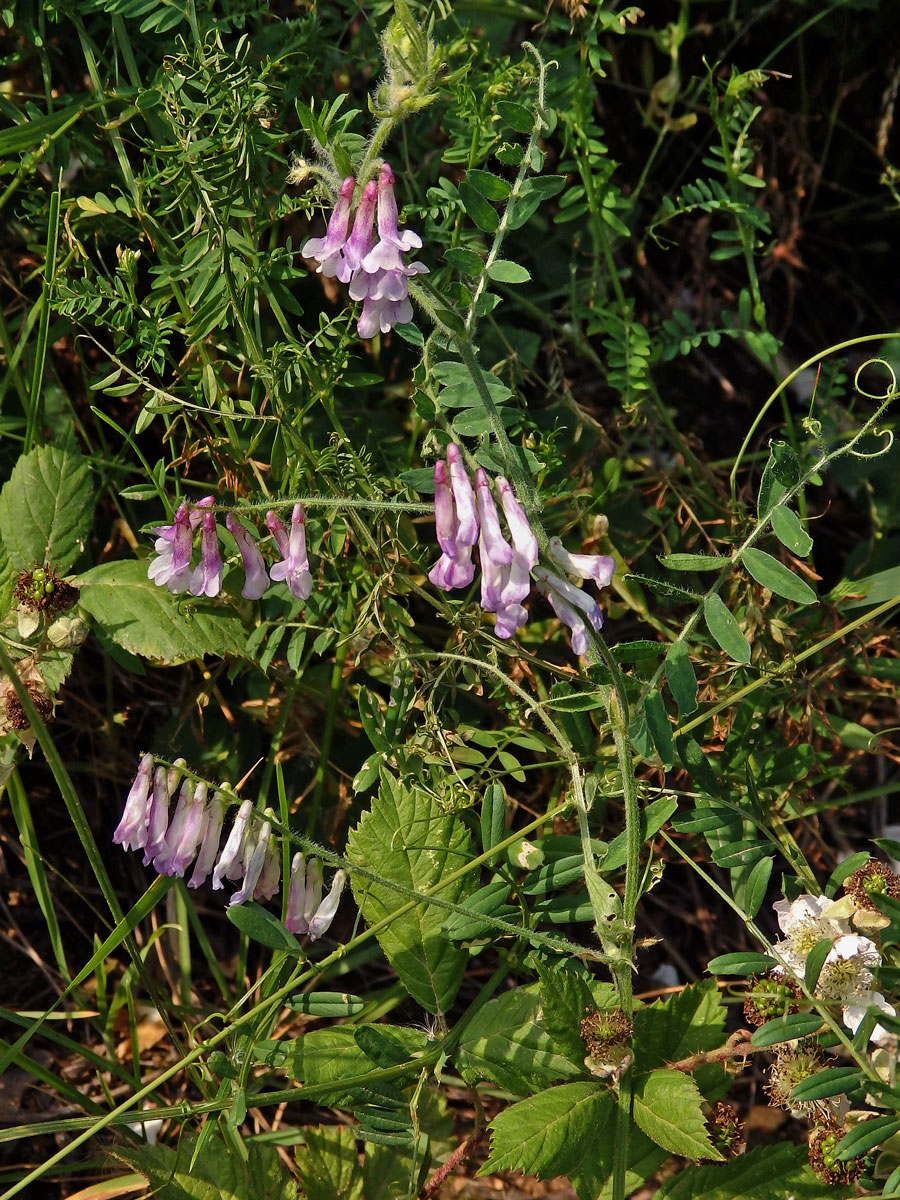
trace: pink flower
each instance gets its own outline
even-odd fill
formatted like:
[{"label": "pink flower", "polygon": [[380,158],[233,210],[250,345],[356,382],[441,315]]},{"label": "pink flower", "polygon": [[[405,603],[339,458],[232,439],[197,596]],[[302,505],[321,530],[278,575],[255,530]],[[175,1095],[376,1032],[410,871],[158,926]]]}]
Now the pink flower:
[{"label": "pink flower", "polygon": [[215,891],[222,888],[222,878],[235,879],[239,877],[243,868],[243,861],[247,829],[253,810],[253,802],[248,799],[241,803],[229,836],[214,869],[212,886]]},{"label": "pink flower", "polygon": [[200,886],[204,883],[213,867],[219,847],[219,842],[225,814],[225,799],[220,791],[216,791],[204,808],[203,820],[199,840],[199,851],[193,872],[187,886],[193,888]]},{"label": "pink flower", "polygon": [[177,593],[187,591],[191,585],[192,575],[190,564],[192,549],[192,516],[188,504],[182,503],[176,512],[173,525],[155,528],[157,539],[155,545],[156,558],[152,559],[148,567],[147,576],[159,586],[165,585],[170,592]]},{"label": "pink flower", "polygon": [[[434,470],[435,490],[435,517],[437,538],[442,550],[441,557],[429,573],[429,579],[436,586],[444,590],[467,586],[473,581],[475,568],[472,559],[472,547],[477,539],[478,521],[472,489],[462,464],[458,447],[452,445],[448,450],[448,461],[454,451],[450,467],[451,479],[448,483],[447,466],[443,460],[436,462]],[[463,531],[460,516],[460,504],[465,524]]]},{"label": "pink flower", "polygon": [[344,283],[344,248],[347,241],[347,233],[354,189],[354,181],[352,177],[346,177],[340,189],[338,198],[328,223],[326,234],[323,238],[308,239],[301,248],[301,255],[318,261],[317,273],[321,273],[327,277],[338,276]]},{"label": "pink flower", "polygon": [[186,778],[182,785],[176,810],[166,835],[164,846],[153,860],[154,869],[161,874],[182,876],[187,867],[193,860],[200,842],[203,831],[207,787],[204,783],[195,784]]},{"label": "pink flower", "polygon": [[343,248],[343,260],[337,272],[337,276],[342,283],[348,283],[353,273],[362,269],[362,263],[372,247],[372,228],[377,192],[377,186],[374,180],[370,180],[365,187],[355,217],[352,233]]},{"label": "pink flower", "polygon": [[538,583],[538,589],[546,596],[559,619],[570,628],[572,650],[579,655],[587,653],[589,642],[587,623],[597,632],[602,624],[602,613],[598,604],[591,596],[549,571],[538,567],[534,573]]},{"label": "pink flower", "polygon": [[201,561],[199,566],[193,571],[189,590],[194,595],[217,596],[221,588],[223,565],[218,542],[218,532],[214,513],[204,511],[201,522]]},{"label": "pink flower", "polygon": [[506,580],[507,569],[513,560],[514,551],[503,535],[487,475],[481,467],[476,470],[476,487],[477,509],[480,526],[479,550],[482,570],[481,591],[481,607],[488,611],[495,611],[503,606],[502,595],[503,586]]},{"label": "pink flower", "polygon": [[611,585],[615,569],[615,561],[611,556],[599,555],[572,554],[565,550],[559,538],[555,537],[548,542],[548,550],[551,557],[568,573],[582,579],[594,579],[599,589]]},{"label": "pink flower", "polygon": [[270,577],[274,582],[284,581],[293,595],[300,600],[308,599],[312,589],[312,578],[309,568],[306,545],[305,530],[305,515],[299,502],[293,507],[290,536],[277,515],[271,511],[266,514],[266,522],[281,555],[283,561],[275,564],[270,570]]},{"label": "pink flower", "polygon": [[269,586],[269,578],[266,572],[264,560],[252,535],[240,521],[229,512],[225,519],[226,527],[238,546],[246,578],[241,594],[244,598],[252,600],[260,598]]},{"label": "pink flower", "polygon": [[394,174],[389,164],[384,163],[381,168],[378,184],[377,221],[379,240],[366,256],[362,265],[366,272],[373,273],[379,270],[390,272],[402,267],[401,254],[422,245],[421,237],[411,230],[406,230],[401,234],[398,228],[398,212],[394,189]]},{"label": "pink flower", "polygon": [[268,854],[271,835],[271,826],[268,821],[264,821],[258,834],[256,842],[246,863],[243,882],[241,887],[230,899],[229,906],[242,904],[253,897]]},{"label": "pink flower", "polygon": [[170,801],[180,778],[180,768],[184,763],[185,759],[178,759],[168,771],[162,767],[157,767],[154,774],[152,795],[147,823],[147,836],[144,845],[143,865],[147,865],[164,849],[168,823],[168,813]]},{"label": "pink flower", "polygon": [[139,768],[127,797],[122,817],[113,835],[113,841],[127,850],[143,849],[147,838],[147,826],[150,814],[150,794],[153,769],[153,755],[145,754],[141,760]]}]

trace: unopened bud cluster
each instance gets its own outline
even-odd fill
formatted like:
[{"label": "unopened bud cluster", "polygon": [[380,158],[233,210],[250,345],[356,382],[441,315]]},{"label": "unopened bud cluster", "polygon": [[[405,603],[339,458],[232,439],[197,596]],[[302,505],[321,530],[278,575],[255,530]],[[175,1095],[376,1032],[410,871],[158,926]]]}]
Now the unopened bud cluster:
[{"label": "unopened bud cluster", "polygon": [[[220,846],[229,800],[223,791],[215,789],[210,797],[207,784],[183,775],[184,760],[178,760],[170,767],[155,765],[153,755],[144,754],[112,840],[127,850],[143,850],[143,865],[151,864],[159,874],[184,877],[190,865],[194,867],[186,886],[199,887],[212,875],[212,889],[222,889],[224,879],[241,883],[228,905],[271,899],[281,887],[281,851],[279,838],[273,834],[271,809],[259,814],[250,799],[241,802],[225,842]],[[314,941],[326,931],[335,916],[347,873],[337,871],[328,896],[322,900],[323,876],[321,862],[312,856],[304,867],[303,855],[295,855],[289,883],[286,925],[291,932],[307,934]],[[169,812],[176,789],[179,795],[173,814]]]}]

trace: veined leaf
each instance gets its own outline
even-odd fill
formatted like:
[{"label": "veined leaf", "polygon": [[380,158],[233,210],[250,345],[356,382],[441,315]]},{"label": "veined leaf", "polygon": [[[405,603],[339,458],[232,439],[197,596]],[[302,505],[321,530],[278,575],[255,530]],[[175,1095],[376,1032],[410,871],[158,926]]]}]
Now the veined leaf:
[{"label": "veined leaf", "polygon": [[176,665],[211,655],[219,657],[243,655],[246,643],[246,630],[238,614],[224,604],[203,598],[173,596],[163,587],[157,587],[147,578],[145,562],[126,560],[105,563],[91,569],[77,578],[82,606],[115,642],[128,652],[161,665]]},{"label": "veined leaf", "polygon": [[[378,795],[348,838],[348,858],[378,872],[387,879],[422,894],[471,858],[470,838],[463,823],[450,814],[445,814],[423,789],[405,786],[385,772]],[[453,945],[443,932],[446,911],[424,902],[382,928],[377,936],[384,953],[412,997],[430,1012],[446,1011],[455,995],[465,968],[466,952]],[[356,901],[369,924],[375,924],[396,911],[403,901],[390,886],[351,876]],[[474,889],[474,881],[463,878],[442,889],[441,897],[456,904]]]},{"label": "veined leaf", "polygon": [[801,557],[806,557],[812,549],[813,541],[802,525],[796,513],[784,504],[779,504],[771,511],[771,517],[773,532],[787,549]]},{"label": "veined leaf", "polygon": [[749,664],[751,657],[751,651],[736,619],[719,596],[715,594],[709,594],[704,601],[704,616],[710,634],[729,657],[742,664]]},{"label": "veined leaf", "polygon": [[680,717],[687,716],[697,709],[697,683],[687,645],[682,641],[676,641],[670,648],[666,656],[665,667],[666,679],[677,704]]},{"label": "veined leaf", "polygon": [[709,1159],[722,1162],[722,1156],[710,1140],[701,1106],[703,1099],[697,1084],[687,1075],[679,1071],[662,1069],[654,1071],[637,1081],[634,1098],[634,1120],[646,1135],[669,1152],[693,1159]]},{"label": "veined leaf", "polygon": [[494,281],[512,285],[530,282],[531,276],[527,269],[516,263],[508,260],[498,259],[488,266],[487,274]]},{"label": "veined leaf", "polygon": [[751,1041],[756,1048],[763,1048],[783,1042],[795,1040],[817,1033],[822,1028],[822,1018],[816,1013],[794,1013],[777,1017],[767,1022],[753,1033]]},{"label": "veined leaf", "polygon": [[306,1200],[363,1200],[363,1174],[357,1155],[354,1132],[344,1125],[328,1126],[306,1126],[304,1152],[297,1155],[297,1167]]},{"label": "veined leaf", "polygon": [[823,1200],[823,1183],[809,1168],[807,1146],[783,1143],[759,1148],[721,1164],[689,1167],[666,1180],[655,1194],[655,1200],[790,1200]]},{"label": "veined leaf", "polygon": [[763,551],[751,548],[745,551],[742,560],[750,575],[762,586],[776,594],[800,604],[817,603],[817,597],[812,588],[775,558]]},{"label": "veined leaf", "polygon": [[611,1155],[615,1133],[615,1106],[607,1088],[595,1082],[574,1082],[543,1091],[507,1108],[494,1119],[491,1126],[491,1154],[478,1173],[483,1175],[502,1170],[519,1170],[542,1179],[552,1179],[566,1174],[579,1165],[586,1155]]},{"label": "veined leaf", "polygon": [[751,952],[736,952],[719,956],[709,961],[706,969],[713,975],[731,975],[746,976],[765,973],[776,965],[776,961],[770,956]]},{"label": "veined leaf", "polygon": [[19,458],[0,494],[0,535],[12,566],[19,571],[49,562],[62,574],[66,573],[84,549],[84,541],[94,520],[94,490],[87,460],[72,443],[42,446]]}]

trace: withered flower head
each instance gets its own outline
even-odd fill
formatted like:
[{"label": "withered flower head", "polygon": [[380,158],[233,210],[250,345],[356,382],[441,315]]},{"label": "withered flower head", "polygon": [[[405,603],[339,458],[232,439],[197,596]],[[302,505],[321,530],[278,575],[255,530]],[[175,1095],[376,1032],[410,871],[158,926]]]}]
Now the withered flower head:
[{"label": "withered flower head", "polygon": [[816,1126],[810,1135],[808,1151],[810,1167],[820,1179],[832,1186],[841,1186],[850,1184],[860,1177],[866,1169],[866,1160],[862,1158],[852,1159],[845,1162],[839,1161],[836,1156],[836,1149],[846,1131],[832,1123]]},{"label": "withered flower head", "polygon": [[784,1045],[777,1048],[774,1061],[769,1069],[768,1081],[764,1089],[771,1102],[792,1112],[811,1117],[821,1111],[821,1101],[797,1102],[792,1099],[793,1089],[802,1081],[822,1069],[825,1061],[822,1051],[814,1042],[808,1041]]},{"label": "withered flower head", "polygon": [[593,1009],[589,1011],[587,1016],[581,1022],[580,1033],[591,1059],[602,1062],[614,1055],[615,1051],[622,1050],[631,1040],[633,1029],[632,1023],[620,1009],[606,1010]]},{"label": "withered flower head", "polygon": [[[13,685],[8,685],[6,693],[6,714],[8,723],[14,730],[21,731],[29,728],[30,723]],[[52,700],[36,681],[28,680],[24,685],[32,701],[40,716],[45,722],[52,716],[53,708]]]},{"label": "withered flower head", "polygon": [[878,895],[887,895],[894,898],[900,897],[900,878],[883,863],[873,860],[851,874],[844,883],[845,892],[852,897],[857,906],[864,909],[878,910],[871,897]]},{"label": "withered flower head", "polygon": [[18,575],[14,588],[14,598],[19,605],[33,612],[45,612],[50,618],[73,607],[78,598],[78,590],[59,578],[55,566],[36,566],[32,571],[23,571]]},{"label": "withered flower head", "polygon": [[706,1123],[711,1139],[718,1150],[727,1158],[737,1154],[743,1139],[743,1123],[739,1119],[736,1109],[726,1102],[719,1100],[706,1116]]}]

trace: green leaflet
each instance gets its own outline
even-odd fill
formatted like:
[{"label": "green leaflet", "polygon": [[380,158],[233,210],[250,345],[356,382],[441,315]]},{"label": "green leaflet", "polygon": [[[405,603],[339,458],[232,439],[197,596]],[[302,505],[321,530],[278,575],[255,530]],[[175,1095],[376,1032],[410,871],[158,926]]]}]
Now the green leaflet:
[{"label": "green leaflet", "polygon": [[717,594],[709,594],[704,601],[704,617],[710,633],[722,650],[734,660],[743,664],[749,664],[751,657],[751,649],[741,630],[737,620]]},{"label": "green leaflet", "polygon": [[[471,856],[470,835],[456,817],[443,813],[433,798],[421,788],[408,788],[384,772],[379,793],[348,838],[347,856],[351,861],[377,871],[387,879],[422,894],[432,889],[444,876],[458,870]],[[393,920],[377,934],[382,949],[410,995],[429,1012],[445,1011],[453,1001],[465,967],[467,953],[452,944],[443,931],[447,911],[424,903]],[[355,897],[366,921],[373,925],[396,911],[404,901],[393,888],[353,875],[351,880]],[[440,890],[442,898],[457,904],[475,888],[475,879],[465,877]]]},{"label": "green leaflet", "polygon": [[219,657],[243,655],[246,643],[246,630],[238,614],[223,603],[200,598],[174,596],[163,587],[158,587],[147,578],[145,563],[133,560],[104,563],[77,577],[81,605],[117,644],[128,652],[160,665],[176,665],[211,655]]},{"label": "green leaflet", "polygon": [[697,683],[687,645],[682,641],[676,641],[670,648],[666,656],[665,671],[667,682],[678,707],[679,716],[683,718],[697,709]]},{"label": "green leaflet", "polygon": [[94,490],[88,461],[70,441],[63,444],[41,446],[18,460],[0,494],[0,535],[12,565],[16,570],[29,569],[46,562],[54,565],[64,575],[80,555],[94,518]]},{"label": "green leaflet", "polygon": [[695,1053],[715,1049],[725,1042],[725,1008],[714,980],[708,979],[687,987],[665,1000],[658,1000],[648,1006],[636,1009],[634,1017],[635,1068],[639,1071],[649,1070],[668,1062],[675,1062]]},{"label": "green leaflet", "polygon": [[796,513],[785,505],[779,504],[771,511],[771,519],[773,531],[778,539],[793,553],[805,558],[810,552],[813,545],[813,540],[803,527]]},{"label": "green leaflet", "polygon": [[744,553],[742,560],[747,570],[754,580],[773,593],[800,604],[817,603],[817,597],[812,588],[775,558],[763,551],[748,548]]},{"label": "green leaflet", "polygon": [[594,1159],[612,1159],[615,1131],[615,1105],[606,1086],[595,1082],[574,1082],[549,1089],[511,1106],[497,1116],[491,1124],[491,1154],[479,1171],[479,1176],[502,1170],[519,1170],[545,1180],[566,1175],[589,1155]]},{"label": "green leaflet", "polygon": [[665,1182],[656,1194],[655,1200],[789,1200],[822,1200],[826,1187],[809,1169],[807,1147],[788,1144],[779,1144],[755,1149],[723,1164],[690,1167]]},{"label": "green leaflet", "polygon": [[702,1097],[699,1089],[693,1079],[679,1071],[664,1069],[655,1071],[636,1082],[633,1113],[635,1121],[647,1136],[669,1152],[693,1159],[707,1158],[721,1161],[722,1157],[711,1142],[701,1107]]}]

